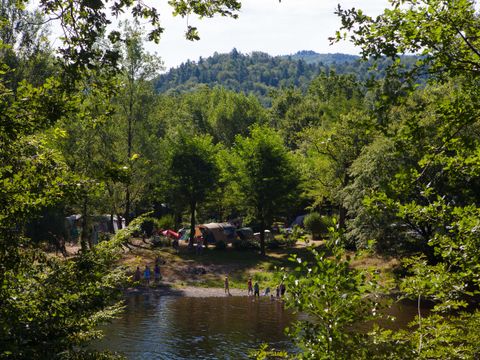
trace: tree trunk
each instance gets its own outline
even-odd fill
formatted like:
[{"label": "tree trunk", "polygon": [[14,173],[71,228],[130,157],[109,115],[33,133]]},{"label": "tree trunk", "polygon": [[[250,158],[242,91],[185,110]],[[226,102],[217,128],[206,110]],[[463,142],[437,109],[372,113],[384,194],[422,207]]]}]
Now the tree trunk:
[{"label": "tree trunk", "polygon": [[113,234],[115,233],[114,226],[114,211],[111,211],[109,222],[109,231],[112,235]]},{"label": "tree trunk", "polygon": [[194,200],[190,205],[191,214],[190,221],[190,231],[189,244],[189,248],[193,248],[194,243],[195,231],[195,217],[196,203]]},{"label": "tree trunk", "polygon": [[178,229],[179,229],[182,224],[182,214],[180,212],[176,211],[174,215],[175,223],[175,228]]},{"label": "tree trunk", "polygon": [[81,242],[81,251],[83,252],[87,252],[88,250],[88,225],[89,227],[88,220],[88,199],[86,195],[84,198],[82,209],[82,230],[80,242]]},{"label": "tree trunk", "polygon": [[119,230],[123,228],[122,217],[121,215],[117,214],[117,226]]},{"label": "tree trunk", "polygon": [[263,218],[262,218],[260,222],[260,244],[261,256],[265,256],[266,255],[265,248],[265,222]]},{"label": "tree trunk", "polygon": [[129,165],[129,169],[130,173],[128,178],[128,182],[126,186],[125,203],[125,221],[127,227],[130,222],[130,209],[131,205],[130,182],[131,181],[130,177],[132,173],[132,164],[131,162],[133,146],[133,107],[134,103],[133,84],[134,79],[132,75],[132,83],[130,88],[129,111],[127,118],[128,125],[127,136],[127,160]]},{"label": "tree trunk", "polygon": [[124,214],[125,222],[126,226],[128,226],[130,222],[130,209],[131,205],[130,188],[128,184],[126,187],[125,207],[125,216]]}]

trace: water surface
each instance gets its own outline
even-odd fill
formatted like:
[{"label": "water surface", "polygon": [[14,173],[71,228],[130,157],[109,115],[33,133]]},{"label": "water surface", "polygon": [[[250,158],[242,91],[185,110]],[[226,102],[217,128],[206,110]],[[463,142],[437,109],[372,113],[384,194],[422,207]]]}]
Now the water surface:
[{"label": "water surface", "polygon": [[188,359],[248,359],[248,353],[263,343],[267,343],[277,349],[292,349],[293,345],[283,331],[295,318],[290,311],[285,309],[281,301],[272,301],[268,298],[236,297],[210,297],[206,298],[165,296],[153,292],[145,294],[129,296],[126,301],[127,307],[123,317],[105,327],[105,338],[94,347],[98,349],[106,349],[122,353],[129,359],[167,359],[171,360]]}]

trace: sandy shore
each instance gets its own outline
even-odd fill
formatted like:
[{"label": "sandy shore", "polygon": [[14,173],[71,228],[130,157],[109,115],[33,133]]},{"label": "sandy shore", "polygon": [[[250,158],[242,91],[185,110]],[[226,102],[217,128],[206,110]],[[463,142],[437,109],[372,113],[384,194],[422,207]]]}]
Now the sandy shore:
[{"label": "sandy shore", "polygon": [[[161,295],[170,296],[198,297],[222,297],[227,296],[223,288],[210,288],[187,286],[173,286],[169,284],[163,284],[158,286],[152,287],[143,287],[129,288],[125,291],[127,295],[139,294],[149,292],[153,292]],[[239,289],[230,289],[230,296],[247,296],[247,290]]]}]

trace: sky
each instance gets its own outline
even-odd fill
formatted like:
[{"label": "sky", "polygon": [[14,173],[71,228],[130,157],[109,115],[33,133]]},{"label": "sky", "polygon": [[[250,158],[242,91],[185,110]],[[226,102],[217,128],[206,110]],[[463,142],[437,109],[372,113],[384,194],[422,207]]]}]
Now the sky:
[{"label": "sky", "polygon": [[[282,55],[293,54],[300,50],[311,50],[321,53],[337,53],[358,54],[359,50],[346,41],[330,46],[328,38],[334,35],[340,26],[340,19],[333,13],[339,2],[345,8],[357,7],[370,15],[378,15],[388,4],[388,0],[282,0],[280,4],[278,0],[243,0],[238,19],[218,17],[211,19],[202,19],[192,18],[186,19],[171,16],[171,9],[163,1],[159,8],[161,15],[161,20],[165,29],[159,44],[150,44],[146,45],[148,52],[155,52],[163,59],[166,69],[177,66],[188,60],[196,61],[200,56],[205,57],[211,56],[215,52],[222,53],[229,52],[234,48],[243,53],[250,53],[254,51],[262,51],[272,55]],[[184,34],[188,24],[198,28],[201,39],[193,42],[185,39]]]}]

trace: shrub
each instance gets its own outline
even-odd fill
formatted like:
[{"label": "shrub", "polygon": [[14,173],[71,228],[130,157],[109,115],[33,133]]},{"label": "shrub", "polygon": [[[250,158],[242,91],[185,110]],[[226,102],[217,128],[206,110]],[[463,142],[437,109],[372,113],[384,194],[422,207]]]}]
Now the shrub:
[{"label": "shrub", "polygon": [[280,246],[291,247],[295,245],[297,241],[300,237],[293,237],[293,235],[284,232],[284,233],[275,236],[275,240],[279,243]]},{"label": "shrub", "polygon": [[157,227],[160,229],[175,229],[175,220],[173,215],[165,215],[163,216],[157,220]]},{"label": "shrub", "polygon": [[290,237],[296,241],[303,237],[304,233],[303,229],[298,225],[294,225],[292,229],[292,232]]},{"label": "shrub", "polygon": [[157,219],[149,217],[148,217],[141,223],[140,227],[141,233],[145,233],[147,237],[151,237],[156,226],[157,220]]},{"label": "shrub", "polygon": [[309,231],[312,235],[312,239],[319,238],[320,238],[321,234],[327,233],[328,229],[326,222],[319,213],[315,212],[308,214],[304,219],[304,225],[307,231]]}]

